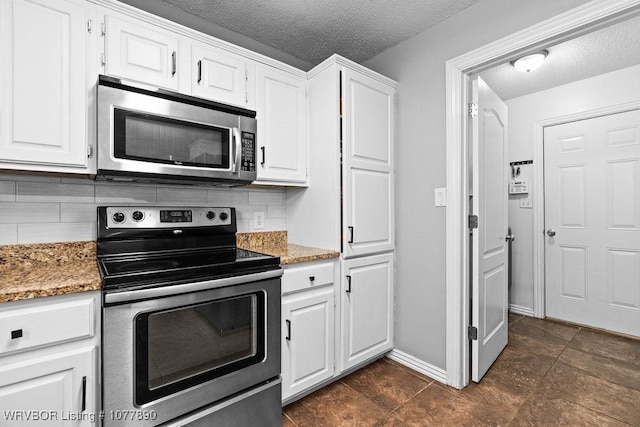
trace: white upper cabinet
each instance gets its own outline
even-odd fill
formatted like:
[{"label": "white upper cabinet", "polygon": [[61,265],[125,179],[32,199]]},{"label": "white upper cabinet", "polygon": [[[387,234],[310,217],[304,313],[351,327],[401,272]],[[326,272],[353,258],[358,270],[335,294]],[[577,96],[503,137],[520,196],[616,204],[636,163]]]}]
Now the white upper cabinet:
[{"label": "white upper cabinet", "polygon": [[274,68],[258,66],[256,74],[256,106],[258,123],[257,152],[258,183],[269,183],[283,185],[294,185],[305,186],[307,182],[307,134],[306,80],[291,74]]},{"label": "white upper cabinet", "polygon": [[179,87],[179,65],[182,60],[182,53],[179,49],[180,45],[180,39],[177,34],[164,30],[159,27],[140,22],[129,21],[112,15],[107,15],[105,21],[105,73],[112,76],[139,81],[151,85],[178,91]]},{"label": "white upper cabinet", "polygon": [[191,86],[192,95],[224,103],[233,104],[247,109],[253,106],[253,97],[249,89],[249,76],[253,71],[253,64],[244,58],[211,46],[199,45],[192,45],[191,66],[192,71]]},{"label": "white upper cabinet", "polygon": [[345,257],[364,255],[393,250],[394,246],[393,185],[393,112],[394,88],[368,76],[346,68],[343,72],[343,112],[344,184],[344,242]]},{"label": "white upper cabinet", "polygon": [[87,51],[90,45],[89,19],[90,13],[86,2],[70,0],[8,0],[0,2],[0,55],[3,59],[0,64],[0,168],[68,172],[89,173],[87,123],[89,119],[87,69]]}]

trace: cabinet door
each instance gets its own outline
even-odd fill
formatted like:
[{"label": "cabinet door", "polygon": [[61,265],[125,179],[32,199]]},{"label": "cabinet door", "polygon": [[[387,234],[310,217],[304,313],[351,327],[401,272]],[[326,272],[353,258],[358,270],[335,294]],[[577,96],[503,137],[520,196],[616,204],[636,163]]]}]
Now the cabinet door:
[{"label": "cabinet door", "polygon": [[306,103],[306,80],[273,68],[259,67],[256,74],[256,102],[258,125],[258,150],[257,154],[258,172],[258,181],[273,181],[280,184],[306,185],[307,180],[307,148],[306,128],[307,124]]},{"label": "cabinet door", "polygon": [[283,384],[282,397],[285,399],[325,380],[332,377],[334,373],[334,291],[332,286],[291,295],[283,297],[282,314],[282,370]]},{"label": "cabinet door", "polygon": [[[98,386],[96,364],[96,347],[88,347],[79,350],[30,359],[26,353],[24,361],[0,368],[0,406],[3,412],[3,419],[10,421],[10,426],[92,426],[96,421],[96,391]],[[90,422],[93,416],[94,422]]]},{"label": "cabinet door", "polygon": [[247,89],[248,71],[248,65],[245,59],[213,47],[192,46],[192,95],[209,99],[219,102],[237,105],[243,107],[247,107],[249,102],[249,94]]},{"label": "cabinet door", "polygon": [[126,21],[114,16],[108,15],[106,19],[105,50],[105,73],[112,76],[139,81],[151,85],[166,88],[177,91],[179,86],[178,71],[181,52],[178,51],[179,39],[176,34],[143,23]]},{"label": "cabinet door", "polygon": [[342,290],[342,344],[341,349],[342,369],[348,369],[375,356],[382,354],[393,348],[393,253],[369,257],[347,260],[343,263]]},{"label": "cabinet door", "polygon": [[343,75],[343,111],[344,187],[345,204],[343,237],[345,257],[357,256],[392,250],[394,246],[393,189],[393,107],[394,89],[370,77],[362,75],[352,70],[346,69]]},{"label": "cabinet door", "polygon": [[1,23],[0,28],[0,82],[0,162],[18,163],[25,166],[1,165],[12,168],[46,170],[42,165],[49,165],[75,168],[67,172],[86,172],[87,162],[87,109],[86,76],[87,62],[86,53],[89,35],[87,31],[87,10],[84,3],[67,0],[14,0],[2,2],[0,6]]}]

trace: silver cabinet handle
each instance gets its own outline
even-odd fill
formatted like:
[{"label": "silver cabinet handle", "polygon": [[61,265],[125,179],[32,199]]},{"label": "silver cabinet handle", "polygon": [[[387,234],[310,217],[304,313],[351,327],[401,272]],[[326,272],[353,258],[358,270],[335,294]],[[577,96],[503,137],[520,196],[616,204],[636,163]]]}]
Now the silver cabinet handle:
[{"label": "silver cabinet handle", "polygon": [[202,62],[200,59],[197,63],[198,71],[197,78],[197,82],[199,85],[202,79]]},{"label": "silver cabinet handle", "polygon": [[546,233],[549,237],[552,237],[556,235],[556,231],[553,229],[548,229]]},{"label": "silver cabinet handle", "polygon": [[507,234],[505,237],[505,241],[509,241],[513,242],[515,239],[515,235],[511,234]]},{"label": "silver cabinet handle", "polygon": [[177,69],[176,55],[176,51],[173,51],[172,56],[172,76],[175,76]]}]

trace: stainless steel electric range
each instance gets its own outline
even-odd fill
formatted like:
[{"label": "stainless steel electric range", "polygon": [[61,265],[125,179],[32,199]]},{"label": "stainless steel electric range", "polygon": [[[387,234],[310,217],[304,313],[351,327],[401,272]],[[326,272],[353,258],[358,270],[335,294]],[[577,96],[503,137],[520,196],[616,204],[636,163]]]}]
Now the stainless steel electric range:
[{"label": "stainless steel electric range", "polygon": [[278,258],[236,248],[236,216],[234,208],[206,207],[98,207],[98,261],[103,280],[102,395],[105,426],[119,425],[262,426],[280,425],[281,417],[280,354],[280,295],[282,270]]}]

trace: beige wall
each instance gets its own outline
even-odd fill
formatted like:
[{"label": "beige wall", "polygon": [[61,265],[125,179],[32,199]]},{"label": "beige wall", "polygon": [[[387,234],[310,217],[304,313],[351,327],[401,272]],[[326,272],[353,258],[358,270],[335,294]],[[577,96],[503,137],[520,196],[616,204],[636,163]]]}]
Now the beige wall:
[{"label": "beige wall", "polygon": [[586,2],[582,0],[482,0],[439,24],[386,51],[363,64],[399,82],[397,95],[396,174],[396,233],[397,238],[396,265],[396,348],[438,368],[445,369],[445,305],[445,209],[434,207],[434,188],[445,187],[445,61],[520,30]]},{"label": "beige wall", "polygon": [[[535,122],[627,103],[640,100],[640,65],[575,82],[529,95],[511,99],[506,102],[509,109],[509,151],[510,161],[531,160],[533,155],[533,139],[532,126]],[[533,309],[533,210],[519,208],[519,196],[510,196],[509,213],[512,230],[516,237],[514,244],[513,279],[510,303],[523,308]],[[538,199],[533,203],[542,203]]]}]

